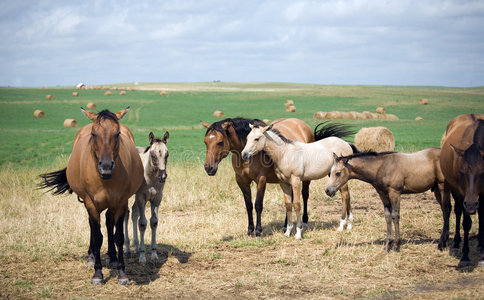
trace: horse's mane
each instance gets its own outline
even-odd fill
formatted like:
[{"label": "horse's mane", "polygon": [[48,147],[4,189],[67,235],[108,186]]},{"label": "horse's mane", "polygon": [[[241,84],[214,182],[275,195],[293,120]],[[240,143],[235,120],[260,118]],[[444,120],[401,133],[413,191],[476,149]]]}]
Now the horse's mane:
[{"label": "horse's mane", "polygon": [[466,149],[463,155],[463,160],[467,162],[467,163],[471,165],[475,165],[479,164],[482,160],[482,158],[479,145],[475,143],[474,143],[467,149]]},{"label": "horse's mane", "polygon": [[391,151],[383,152],[367,151],[365,152],[361,152],[355,153],[351,155],[338,157],[337,160],[339,161],[343,159],[347,159],[349,160],[354,158],[365,157],[378,157],[390,154],[397,153]]},{"label": "horse's mane", "polygon": [[118,119],[116,115],[108,110],[105,109],[98,113],[97,120],[98,121],[102,120],[103,119],[110,119],[116,122],[118,122]]},{"label": "horse's mane", "polygon": [[282,133],[280,133],[277,129],[271,128],[269,131],[273,132],[275,134],[280,138],[281,138],[282,141],[286,143],[292,144],[294,141],[285,137]]},{"label": "horse's mane", "polygon": [[206,136],[208,132],[213,130],[218,131],[227,136],[227,133],[222,127],[223,124],[227,122],[231,122],[236,134],[240,140],[245,141],[247,137],[251,130],[249,124],[259,127],[260,126],[267,126],[264,122],[258,119],[250,119],[238,117],[236,118],[229,118],[219,121],[212,123],[208,129],[207,127]]},{"label": "horse's mane", "polygon": [[475,131],[473,139],[473,143],[478,145],[482,151],[483,149],[484,151],[484,120],[480,119],[477,120],[478,124],[477,127]]}]

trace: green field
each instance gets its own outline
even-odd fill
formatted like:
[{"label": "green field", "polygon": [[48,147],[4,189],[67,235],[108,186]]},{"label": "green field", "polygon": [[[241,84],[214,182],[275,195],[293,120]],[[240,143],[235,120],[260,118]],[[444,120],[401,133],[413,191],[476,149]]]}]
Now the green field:
[{"label": "green field", "polygon": [[[169,145],[171,162],[197,163],[204,160],[205,149],[203,138],[205,131],[200,124],[200,119],[209,123],[220,120],[212,116],[214,110],[222,110],[226,117],[244,117],[274,120],[283,117],[295,117],[303,120],[313,127],[320,121],[312,119],[315,111],[375,111],[376,107],[383,106],[390,113],[399,116],[399,121],[375,120],[338,120],[352,126],[357,130],[362,127],[385,126],[393,132],[397,151],[413,151],[432,146],[439,146],[441,137],[449,120],[462,113],[484,112],[484,87],[473,88],[417,87],[372,86],[339,86],[269,83],[166,83],[148,83],[138,85],[134,91],[127,91],[127,95],[119,95],[119,90],[113,90],[111,96],[104,96],[104,90],[81,90],[78,97],[72,97],[73,88],[0,88],[0,138],[2,142],[0,149],[0,165],[14,168],[33,167],[44,167],[65,162],[70,152],[73,138],[78,129],[89,122],[78,109],[91,101],[97,104],[97,110],[108,109],[115,111],[130,106],[132,111],[121,121],[133,131],[137,145],[146,145],[150,130],[160,137],[167,129],[170,133]],[[283,102],[292,98],[298,110],[294,113],[286,113]],[[67,118],[75,118],[79,124],[77,128],[63,128],[63,121]],[[34,118],[33,113],[38,108],[45,112],[45,118]],[[428,98],[429,105],[419,105],[419,98]],[[54,95],[54,100],[46,100],[46,94]],[[167,95],[160,95],[159,90],[167,90]],[[414,121],[417,116],[423,117],[424,121]]]}]

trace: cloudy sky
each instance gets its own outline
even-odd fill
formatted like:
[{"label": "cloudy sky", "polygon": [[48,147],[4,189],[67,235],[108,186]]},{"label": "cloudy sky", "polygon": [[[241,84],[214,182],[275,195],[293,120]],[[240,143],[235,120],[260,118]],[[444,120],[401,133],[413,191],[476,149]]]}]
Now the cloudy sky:
[{"label": "cloudy sky", "polygon": [[228,0],[146,1],[67,1],[61,0],[41,1],[16,1],[0,0],[0,86],[37,86],[74,85],[78,83],[97,84],[140,82],[192,82],[217,80],[244,82],[287,82],[333,84],[417,85],[474,86],[484,85],[484,1],[406,0],[323,0],[318,1],[256,0],[232,1]]}]

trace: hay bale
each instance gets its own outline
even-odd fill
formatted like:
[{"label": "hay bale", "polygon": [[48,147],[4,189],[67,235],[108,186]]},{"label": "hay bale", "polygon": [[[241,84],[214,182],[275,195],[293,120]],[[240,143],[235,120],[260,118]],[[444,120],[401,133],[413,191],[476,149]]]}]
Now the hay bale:
[{"label": "hay bale", "polygon": [[364,111],[362,112],[363,118],[364,119],[371,119],[373,118],[372,113],[371,113],[368,111]]},{"label": "hay bale", "polygon": [[73,91],[72,96],[77,97],[79,96],[79,93],[78,92],[74,92]]},{"label": "hay bale", "polygon": [[348,113],[352,116],[351,117],[350,119],[359,119],[359,113],[354,111]]},{"label": "hay bale", "polygon": [[363,113],[357,112],[356,111],[357,116],[356,114],[356,119],[366,119],[365,115]]},{"label": "hay bale", "polygon": [[166,91],[162,90],[161,92],[160,90],[160,95],[165,95],[168,93]]},{"label": "hay bale", "polygon": [[104,93],[105,96],[109,96],[113,93],[111,91],[107,91]]},{"label": "hay bale", "polygon": [[424,98],[423,98],[419,100],[419,104],[423,105],[427,105],[428,104],[428,100]]},{"label": "hay bale", "polygon": [[46,100],[52,100],[53,99],[53,95],[48,94],[47,96],[46,94]]},{"label": "hay bale", "polygon": [[372,113],[371,114],[371,118],[369,119],[385,119],[385,115],[384,114]]},{"label": "hay bale", "polygon": [[378,114],[384,114],[386,113],[386,109],[383,107],[377,107],[376,112]]},{"label": "hay bale", "polygon": [[341,118],[344,119],[352,119],[353,117],[351,113],[349,112],[341,112]]},{"label": "hay bale", "polygon": [[315,119],[324,119],[326,118],[328,113],[326,112],[318,111],[320,112],[316,112],[313,117]]},{"label": "hay bale", "polygon": [[77,125],[77,121],[74,119],[65,119],[64,123],[64,127],[76,127]]},{"label": "hay bale", "polygon": [[119,93],[119,95],[126,95],[126,91],[125,90],[121,90]]},{"label": "hay bale", "polygon": [[331,111],[333,112],[328,112],[326,118],[331,119],[341,119],[342,117],[342,113],[338,111]]},{"label": "hay bale", "polygon": [[395,144],[393,135],[390,130],[384,127],[369,127],[360,129],[355,136],[355,146],[361,151],[373,151],[377,152],[390,151],[394,151]]},{"label": "hay bale", "polygon": [[389,120],[399,120],[399,119],[396,115],[392,114],[385,114],[386,119]]},{"label": "hay bale", "polygon": [[290,106],[294,106],[294,101],[289,99],[285,101],[285,106],[288,107]]},{"label": "hay bale", "polygon": [[96,104],[92,102],[89,102],[86,107],[89,109],[96,109]]},{"label": "hay bale", "polygon": [[218,110],[214,112],[213,115],[215,117],[223,118],[224,117],[224,113],[222,111],[218,111]]},{"label": "hay bale", "polygon": [[34,113],[34,117],[38,118],[42,118],[46,115],[45,114],[42,110],[35,110]]},{"label": "hay bale", "polygon": [[294,112],[296,111],[296,107],[293,105],[288,106],[286,108],[286,112]]},{"label": "hay bale", "polygon": [[421,117],[419,116],[415,118],[416,121],[420,121],[425,120]]}]

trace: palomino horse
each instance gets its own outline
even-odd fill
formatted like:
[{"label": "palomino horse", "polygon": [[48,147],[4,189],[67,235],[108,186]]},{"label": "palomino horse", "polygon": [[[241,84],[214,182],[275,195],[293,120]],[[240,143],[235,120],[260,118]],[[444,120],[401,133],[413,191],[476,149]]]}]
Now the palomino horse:
[{"label": "palomino horse", "polygon": [[[445,185],[446,190],[450,191],[455,200],[456,228],[456,236],[453,247],[455,251],[459,249],[460,239],[460,217],[464,209],[463,227],[464,231],[464,242],[462,252],[462,257],[459,263],[459,267],[469,266],[471,263],[468,256],[469,250],[468,239],[469,241],[469,232],[472,225],[471,214],[479,213],[479,230],[478,237],[480,248],[480,256],[478,264],[484,267],[484,162],[483,158],[484,154],[484,114],[464,114],[456,117],[450,121],[442,140],[441,168],[446,180]],[[448,197],[443,200],[450,203],[450,199]]]},{"label": "palomino horse", "polygon": [[[255,203],[255,208],[257,216],[257,221],[255,231],[256,236],[260,236],[262,231],[261,220],[261,216],[263,208],[263,200],[266,187],[266,183],[280,183],[274,172],[272,162],[266,154],[262,153],[252,158],[250,161],[246,162],[241,159],[241,152],[245,145],[247,136],[250,131],[249,124],[256,124],[265,127],[265,123],[256,119],[234,118],[229,118],[210,124],[202,122],[202,125],[207,128],[204,140],[207,149],[204,167],[206,172],[210,177],[216,174],[220,161],[232,153],[232,166],[234,170],[237,183],[243,194],[248,217],[248,235],[252,235],[254,230],[253,213],[253,206],[251,198],[251,190],[250,185],[253,180],[257,185],[257,193]],[[314,141],[314,135],[311,129],[306,123],[301,120],[292,118],[277,120],[276,128],[283,132],[292,139],[306,143]],[[307,209],[307,200],[309,196],[309,187],[310,181],[304,181],[302,191],[304,202],[304,222],[308,222]]]},{"label": "palomino horse", "polygon": [[[40,175],[45,179],[41,186],[57,190],[53,193],[61,193],[68,190],[76,193],[83,202],[88,213],[91,232],[90,237],[89,258],[95,260],[94,266],[95,272],[92,278],[92,284],[103,284],[102,266],[100,252],[103,240],[100,225],[100,213],[107,208],[106,223],[108,234],[108,253],[111,263],[117,263],[119,284],[128,284],[129,280],[125,272],[125,266],[123,256],[123,245],[124,241],[123,226],[124,215],[128,207],[128,199],[140,188],[143,178],[143,168],[138,152],[135,147],[132,132],[118,121],[128,112],[129,107],[114,114],[108,110],[104,110],[97,114],[83,109],[82,112],[93,122],[83,127],[77,132],[73,144],[73,149],[68,161],[67,168],[60,171]],[[118,249],[118,258],[116,256],[115,242]],[[113,239],[113,229],[116,225],[116,232]]]},{"label": "palomino horse", "polygon": [[[441,195],[444,187],[444,178],[440,166],[440,148],[428,148],[421,151],[409,154],[392,152],[384,152],[380,153],[370,152],[359,153],[352,155],[339,157],[333,153],[335,163],[331,169],[330,178],[326,190],[326,194],[332,197],[338,188],[345,184],[351,179],[357,179],[369,183],[375,188],[383,202],[387,227],[387,238],[386,247],[389,252],[392,248],[392,243],[394,251],[399,251],[401,242],[399,225],[400,213],[400,194],[421,193],[431,189],[444,212]],[[449,219],[450,209],[443,215],[444,223],[439,248],[444,248],[449,229]],[[395,240],[392,239],[392,221],[395,228]]]},{"label": "palomino horse", "polygon": [[[135,196],[135,202],[132,207],[133,241],[135,254],[139,252],[139,263],[146,263],[144,236],[147,226],[147,220],[145,214],[145,208],[148,200],[151,204],[151,216],[150,220],[151,234],[151,258],[153,261],[158,260],[156,249],[156,233],[158,222],[158,210],[162,199],[164,186],[167,176],[166,169],[169,153],[166,144],[170,134],[166,131],[162,139],[155,138],[154,134],[150,131],[149,138],[150,146],[145,148],[141,147],[137,147],[144,169],[144,181]],[[129,209],[125,216],[125,253],[130,254],[130,244],[128,232]],[[140,241],[138,237],[137,225],[139,225],[140,235]]]},{"label": "palomino horse", "polygon": [[[297,219],[296,239],[302,238],[302,222],[300,214],[300,187],[302,182],[319,179],[329,174],[330,169],[333,164],[332,152],[336,152],[342,155],[347,155],[352,154],[355,148],[345,141],[335,136],[325,138],[312,143],[303,143],[291,140],[281,134],[278,130],[274,128],[274,123],[268,126],[260,127],[251,124],[250,127],[252,129],[247,138],[247,143],[242,152],[242,158],[246,160],[263,151],[271,158],[274,163],[274,169],[284,193],[287,219],[287,227],[285,235],[289,236],[293,227],[292,220],[292,208],[294,207]],[[346,184],[341,189],[343,197],[347,194],[348,199],[347,203],[349,203],[349,192]],[[338,136],[343,137],[350,133],[342,130]]]}]

